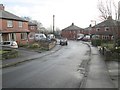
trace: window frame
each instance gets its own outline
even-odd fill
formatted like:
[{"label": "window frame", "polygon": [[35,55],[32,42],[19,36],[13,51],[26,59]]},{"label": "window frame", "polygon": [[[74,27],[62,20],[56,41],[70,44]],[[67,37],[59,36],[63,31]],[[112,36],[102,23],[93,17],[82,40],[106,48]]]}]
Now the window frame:
[{"label": "window frame", "polygon": [[12,28],[13,26],[13,21],[11,20],[7,20],[7,26],[8,28]]},{"label": "window frame", "polygon": [[[109,31],[109,27],[105,27],[105,31],[108,31]],[[108,29],[108,30],[107,30],[107,29]]]},{"label": "window frame", "polygon": [[27,40],[28,36],[27,37],[27,33],[21,33],[21,40]]},{"label": "window frame", "polygon": [[23,27],[23,22],[21,21],[18,22],[18,27],[21,28]]},{"label": "window frame", "polygon": [[96,28],[96,31],[100,31],[100,28]]}]

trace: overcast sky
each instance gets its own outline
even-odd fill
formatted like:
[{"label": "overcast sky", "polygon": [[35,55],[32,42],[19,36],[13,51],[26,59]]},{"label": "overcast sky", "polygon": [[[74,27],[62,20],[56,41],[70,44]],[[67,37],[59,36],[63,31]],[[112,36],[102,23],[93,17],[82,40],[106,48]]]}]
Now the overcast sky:
[{"label": "overcast sky", "polygon": [[[5,8],[5,10],[10,12],[16,15],[22,17],[20,16],[25,16],[30,17],[34,20],[37,20],[41,22],[45,28],[52,26],[53,19],[53,15],[55,15],[55,27],[57,27],[61,29],[65,28],[73,23],[78,26],[82,28],[86,28],[87,27],[91,24],[91,20],[97,20],[95,21],[100,22],[99,15],[100,17],[100,14],[97,7],[98,1],[99,0],[0,0],[1,3],[4,4]],[[116,3],[120,0],[114,0]]]}]

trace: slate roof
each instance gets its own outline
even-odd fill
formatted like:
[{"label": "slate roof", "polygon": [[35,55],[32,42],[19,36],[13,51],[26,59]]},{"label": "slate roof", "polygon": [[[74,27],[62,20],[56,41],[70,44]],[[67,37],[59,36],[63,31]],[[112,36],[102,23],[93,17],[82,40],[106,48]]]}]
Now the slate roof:
[{"label": "slate roof", "polygon": [[36,26],[38,25],[32,22],[29,22],[28,25],[31,26]]},{"label": "slate roof", "polygon": [[21,21],[25,21],[28,22],[26,20],[15,15],[11,13],[4,10],[0,10],[0,19],[4,19],[13,20]]},{"label": "slate roof", "polygon": [[72,25],[68,26],[68,27],[63,29],[62,31],[64,31],[67,30],[65,31],[70,30],[79,30],[83,29],[75,25],[74,24],[73,22]]},{"label": "slate roof", "polygon": [[110,18],[92,27],[109,27],[114,26],[112,27],[119,26],[120,26],[120,22],[116,20],[114,20]]}]

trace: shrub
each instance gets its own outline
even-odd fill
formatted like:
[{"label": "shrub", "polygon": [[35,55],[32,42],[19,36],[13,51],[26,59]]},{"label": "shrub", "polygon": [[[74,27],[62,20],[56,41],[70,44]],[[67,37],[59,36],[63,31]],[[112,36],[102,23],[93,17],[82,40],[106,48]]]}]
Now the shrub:
[{"label": "shrub", "polygon": [[120,46],[120,39],[117,40],[117,45]]},{"label": "shrub", "polygon": [[37,43],[35,43],[31,45],[30,44],[29,48],[39,48],[41,46]]},{"label": "shrub", "polygon": [[92,40],[91,43],[93,46],[101,46],[101,40],[99,39],[95,39],[97,40]]},{"label": "shrub", "polygon": [[120,47],[116,48],[118,49],[114,49],[114,48],[110,50],[113,52],[120,53]]}]

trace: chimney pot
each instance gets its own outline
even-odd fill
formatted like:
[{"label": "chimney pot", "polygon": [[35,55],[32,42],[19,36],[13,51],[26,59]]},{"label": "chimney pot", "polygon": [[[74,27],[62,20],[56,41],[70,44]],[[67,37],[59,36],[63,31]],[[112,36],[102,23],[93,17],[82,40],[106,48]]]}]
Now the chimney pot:
[{"label": "chimney pot", "polygon": [[75,23],[72,23],[72,27],[74,24]]},{"label": "chimney pot", "polygon": [[0,4],[0,10],[4,10],[5,8],[3,4]]}]

